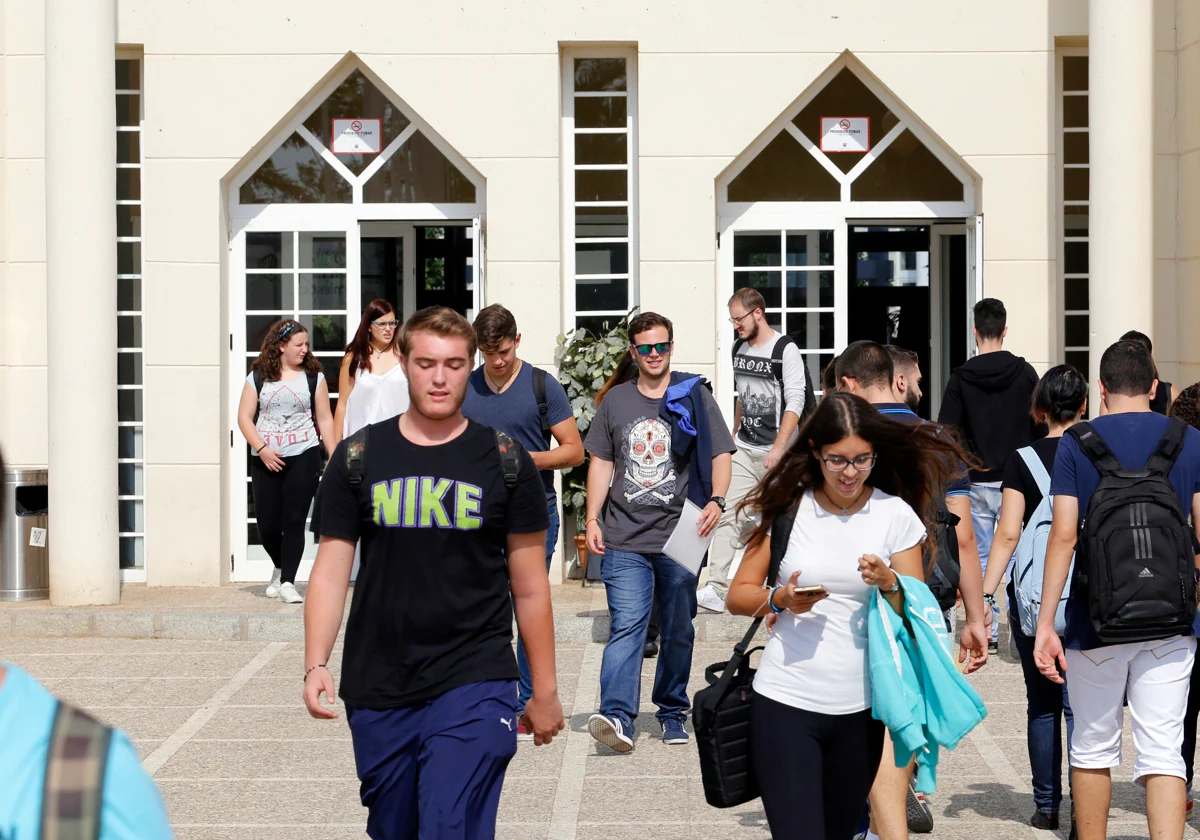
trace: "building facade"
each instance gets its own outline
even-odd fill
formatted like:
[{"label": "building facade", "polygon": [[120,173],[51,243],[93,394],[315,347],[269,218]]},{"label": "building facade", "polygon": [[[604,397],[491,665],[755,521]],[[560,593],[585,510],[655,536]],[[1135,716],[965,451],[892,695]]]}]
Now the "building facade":
[{"label": "building facade", "polygon": [[1200,376],[1200,224],[1200,0],[1026,0],[1003,4],[831,2],[556,4],[507,2],[412,5],[356,0],[338,5],[288,1],[138,4],[124,0],[3,3],[3,249],[0,279],[0,442],[11,465],[50,468],[52,599],[61,604],[113,602],[121,579],[166,586],[266,579],[271,567],[256,539],[245,444],[236,430],[236,399],[267,324],[282,316],[305,322],[334,392],[341,351],[369,299],[388,297],[404,315],[436,302],[467,313],[501,301],[518,316],[526,359],[550,368],[557,334],[614,321],[634,305],[668,314],[677,324],[675,366],[707,375],[730,410],[732,389],[725,301],[742,284],[762,290],[771,323],[796,337],[814,376],[837,349],[858,338],[894,341],[922,353],[932,413],[948,372],[971,354],[969,307],[981,296],[1001,297],[1010,310],[1008,347],[1041,368],[1066,360],[1096,375],[1098,350],[1132,327],[1152,335],[1161,376],[1183,386]]}]

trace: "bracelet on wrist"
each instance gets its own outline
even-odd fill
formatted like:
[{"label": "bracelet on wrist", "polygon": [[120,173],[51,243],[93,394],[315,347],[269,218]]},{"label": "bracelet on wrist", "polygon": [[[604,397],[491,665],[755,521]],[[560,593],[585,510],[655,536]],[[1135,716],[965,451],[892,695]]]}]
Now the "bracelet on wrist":
[{"label": "bracelet on wrist", "polygon": [[309,667],[305,672],[304,677],[305,682],[311,673],[311,672],[319,668],[323,668],[328,671],[327,665],[323,663]]},{"label": "bracelet on wrist", "polygon": [[775,586],[770,590],[767,603],[772,612],[777,615],[781,614],[785,611],[783,608],[777,607],[774,601],[775,593],[783,587],[780,586]]},{"label": "bracelet on wrist", "polygon": [[983,599],[986,603],[992,606],[996,606],[996,599],[994,594],[984,594]]},{"label": "bracelet on wrist", "polygon": [[602,520],[598,517],[593,517],[585,521],[585,528],[593,522],[596,522],[602,524]]}]

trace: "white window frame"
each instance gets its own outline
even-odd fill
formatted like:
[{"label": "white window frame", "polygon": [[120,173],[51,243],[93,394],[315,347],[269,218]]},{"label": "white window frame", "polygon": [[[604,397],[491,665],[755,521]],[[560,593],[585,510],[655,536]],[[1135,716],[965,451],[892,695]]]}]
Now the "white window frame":
[{"label": "white window frame", "polygon": [[[469,227],[474,241],[472,257],[474,311],[479,311],[485,294],[484,248],[486,180],[395,92],[361,62],[351,60],[330,76],[294,117],[281,126],[259,152],[243,162],[227,183],[226,199],[229,219],[228,368],[226,383],[231,398],[227,417],[231,483],[225,516],[230,528],[231,580],[241,582],[266,581],[272,572],[269,561],[248,557],[247,531],[248,509],[246,445],[237,424],[238,403],[246,377],[246,293],[245,238],[247,233],[293,233],[316,232],[345,235],[347,252],[347,339],[356,330],[361,309],[361,225],[377,222],[403,223],[406,231],[418,224]],[[411,122],[358,177],[354,175],[302,125],[355,69],[362,72]],[[300,133],[352,186],[352,203],[337,204],[241,204],[239,192],[242,185],[267,161],[281,144],[294,133]],[[476,187],[475,203],[363,203],[363,186],[417,130]],[[415,254],[413,236],[405,237],[405,306],[409,306]],[[296,579],[307,580],[316,551],[306,543],[306,555]]]},{"label": "white window frame", "polygon": [[[718,303],[722,310],[734,290],[732,237],[735,232],[761,230],[834,230],[835,338],[837,348],[845,347],[847,334],[847,288],[849,268],[845,257],[849,222],[858,225],[871,222],[932,224],[937,221],[968,220],[969,299],[972,304],[982,293],[982,215],[976,214],[976,187],[978,176],[959,160],[848,52],[832,63],[717,179],[718,231]],[[897,118],[898,122],[849,172],[843,173],[791,122],[839,72],[847,67]],[[962,201],[852,201],[851,184],[907,128],[963,185]],[[783,131],[787,131],[840,185],[839,201],[791,202],[731,202],[728,197],[729,184]],[[731,354],[734,333],[722,327],[718,332],[717,396],[723,411],[731,418],[734,390]]]},{"label": "white window frame", "polygon": [[[137,243],[139,247],[139,264],[136,274],[118,274],[118,281],[126,279],[139,283],[138,296],[142,306],[136,310],[117,310],[116,317],[134,316],[138,318],[141,343],[135,348],[117,348],[118,356],[138,354],[140,358],[140,383],[135,385],[117,385],[118,391],[141,391],[143,404],[142,419],[138,421],[117,421],[118,428],[140,429],[142,433],[141,457],[125,458],[118,457],[118,466],[132,465],[136,471],[140,468],[142,486],[140,493],[121,494],[118,487],[118,504],[132,503],[140,507],[142,526],[140,531],[119,531],[117,540],[132,539],[141,541],[143,565],[139,568],[121,568],[119,575],[121,582],[145,582],[147,578],[146,566],[149,558],[145,525],[147,516],[145,440],[146,368],[145,341],[145,273],[144,248],[140,247],[144,241],[145,225],[144,212],[139,217],[140,236],[117,236],[117,243]],[[145,59],[140,50],[117,50],[113,60],[134,60],[138,62],[138,89],[117,89],[116,94],[138,94],[139,119],[137,126],[117,126],[117,133],[138,134],[139,150],[138,163],[116,163],[115,168],[135,170],[144,175],[144,140]],[[137,206],[144,211],[144,199],[124,199],[116,198],[115,206]],[[143,195],[144,179],[140,177],[139,196]]]},{"label": "white window frame", "polygon": [[[1057,266],[1056,310],[1060,315],[1052,321],[1051,329],[1057,333],[1055,343],[1059,358],[1065,361],[1067,352],[1089,352],[1089,367],[1095,367],[1090,357],[1090,346],[1066,345],[1067,321],[1068,316],[1088,316],[1090,330],[1090,310],[1066,310],[1065,289],[1067,279],[1085,279],[1088,283],[1090,308],[1090,263],[1088,274],[1066,274],[1065,247],[1068,242],[1090,242],[1090,200],[1066,200],[1065,195],[1065,173],[1067,169],[1090,169],[1090,153],[1088,164],[1065,164],[1064,137],[1069,133],[1090,133],[1090,107],[1088,128],[1065,128],[1064,101],[1066,95],[1084,95],[1090,97],[1090,91],[1064,91],[1063,58],[1068,57],[1087,57],[1089,53],[1087,47],[1060,47],[1055,52],[1055,87],[1056,167]],[[1089,206],[1088,236],[1067,236],[1065,206]],[[1084,377],[1090,377],[1089,371],[1084,370]]]},{"label": "white window frame", "polygon": [[[575,327],[577,316],[614,316],[614,323],[640,303],[639,263],[638,112],[638,72],[636,47],[571,47],[562,49],[562,125],[561,148],[563,195],[562,241],[563,313],[565,328],[570,333]],[[628,236],[624,238],[595,238],[577,239],[575,232],[576,201],[575,172],[580,169],[591,170],[628,168],[627,202],[587,202],[577,206],[628,206]],[[575,137],[577,133],[605,134],[623,133],[621,129],[575,129],[575,97],[580,96],[624,96],[627,100],[626,132],[627,140],[627,165],[576,165],[575,160]],[[623,311],[610,310],[577,312],[576,305],[576,246],[581,243],[590,244],[621,242],[628,241],[628,275],[586,275],[590,280],[626,279],[628,284],[628,308]],[[576,59],[622,58],[626,63],[626,92],[575,92],[574,63]]]}]

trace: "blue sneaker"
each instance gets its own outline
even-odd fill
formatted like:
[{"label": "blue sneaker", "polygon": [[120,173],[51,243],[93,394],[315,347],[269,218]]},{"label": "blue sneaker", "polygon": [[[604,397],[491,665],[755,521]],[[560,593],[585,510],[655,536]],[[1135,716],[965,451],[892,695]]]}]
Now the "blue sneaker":
[{"label": "blue sneaker", "polygon": [[689,741],[689,737],[684,727],[684,722],[676,719],[668,719],[660,722],[663,733],[663,743],[668,745],[681,744],[687,744]]},{"label": "blue sneaker", "polygon": [[626,753],[633,750],[632,727],[616,717],[608,717],[598,714],[594,714],[588,719],[588,732],[594,739],[620,753]]}]

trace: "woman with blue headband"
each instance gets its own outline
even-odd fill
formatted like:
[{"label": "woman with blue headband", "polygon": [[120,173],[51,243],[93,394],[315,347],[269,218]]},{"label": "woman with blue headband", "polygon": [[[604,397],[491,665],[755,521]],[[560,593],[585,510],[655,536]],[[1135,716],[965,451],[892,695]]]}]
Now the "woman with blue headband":
[{"label": "woman with blue headband", "polygon": [[308,331],[296,320],[281,320],[271,325],[249,374],[239,403],[238,424],[253,452],[251,479],[255,512],[262,544],[276,568],[265,594],[291,604],[304,602],[294,583],[305,546],[305,522],[321,475],[322,465],[319,447],[323,439],[330,454],[336,442],[327,383],[321,373],[321,365],[310,351]]}]

